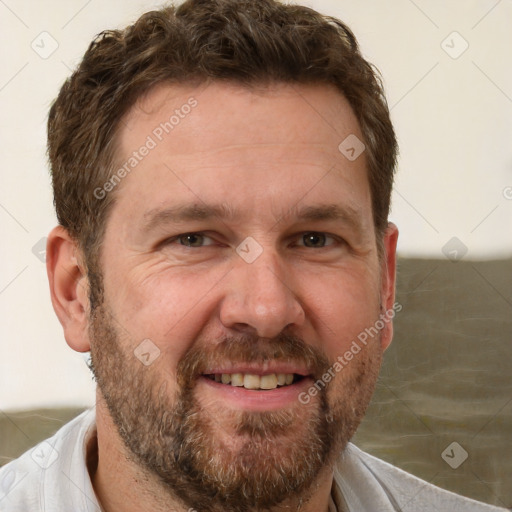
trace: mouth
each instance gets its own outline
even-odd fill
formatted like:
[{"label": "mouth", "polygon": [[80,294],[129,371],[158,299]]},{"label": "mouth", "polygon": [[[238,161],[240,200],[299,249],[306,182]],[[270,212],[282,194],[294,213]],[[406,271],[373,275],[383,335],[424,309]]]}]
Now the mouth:
[{"label": "mouth", "polygon": [[309,388],[313,381],[313,375],[306,369],[293,364],[266,365],[246,364],[239,365],[226,365],[226,367],[208,368],[201,374],[197,382],[199,387],[198,395],[205,405],[217,402],[218,411],[225,409],[259,412],[295,407],[299,404],[298,395]]},{"label": "mouth", "polygon": [[306,376],[295,373],[271,373],[260,375],[252,373],[210,373],[202,375],[206,378],[217,383],[233,387],[242,387],[248,390],[259,391],[268,391],[289,386],[301,381]]},{"label": "mouth", "polygon": [[295,361],[259,361],[245,362],[225,361],[201,369],[197,383],[197,395],[204,404],[211,407],[214,402],[218,412],[225,409],[259,412],[293,408],[300,404],[298,397],[300,393],[306,391],[314,381],[314,371],[308,365]]}]

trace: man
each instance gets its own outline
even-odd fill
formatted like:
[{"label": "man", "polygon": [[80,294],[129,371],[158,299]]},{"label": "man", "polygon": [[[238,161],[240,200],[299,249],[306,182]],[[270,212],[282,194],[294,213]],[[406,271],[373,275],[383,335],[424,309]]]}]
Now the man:
[{"label": "man", "polygon": [[47,263],[52,300],[69,345],[78,352],[91,351],[91,366],[98,384],[96,409],[80,415],[48,440],[1,469],[2,510],[190,511],[352,511],[499,510],[440,490],[366,454],[349,443],[370,401],[385,349],[392,339],[392,319],[400,304],[394,303],[396,227],[387,221],[397,146],[380,83],[371,66],[361,57],[354,36],[344,24],[303,7],[280,4],[270,0],[189,0],[180,6],[146,14],[126,30],[105,32],[92,43],[80,65],[63,87],[48,116],[48,145],[59,226],[48,236]]}]

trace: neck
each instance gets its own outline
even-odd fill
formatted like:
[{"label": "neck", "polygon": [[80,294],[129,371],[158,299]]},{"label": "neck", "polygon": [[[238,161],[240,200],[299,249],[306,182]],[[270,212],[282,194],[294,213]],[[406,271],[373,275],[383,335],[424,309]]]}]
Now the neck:
[{"label": "neck", "polygon": [[[88,457],[88,467],[93,487],[103,512],[167,512],[171,510],[178,512],[191,512],[191,508],[185,505],[176,498],[151,475],[144,471],[131,457],[119,436],[102,398],[98,392],[96,410],[97,442],[97,453],[95,453],[93,444]],[[272,508],[271,512],[287,512],[300,510],[300,512],[327,512],[333,477],[333,469],[326,466],[311,487],[308,498],[300,498],[294,497],[283,501],[279,506]],[[224,507],[218,509],[224,512]]]}]

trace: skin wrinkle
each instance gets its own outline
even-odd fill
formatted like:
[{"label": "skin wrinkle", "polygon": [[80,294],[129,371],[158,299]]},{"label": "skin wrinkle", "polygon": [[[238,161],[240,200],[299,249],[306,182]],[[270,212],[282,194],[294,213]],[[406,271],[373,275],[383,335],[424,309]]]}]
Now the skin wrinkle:
[{"label": "skin wrinkle", "polygon": [[[215,362],[282,357],[309,364],[312,380],[349,348],[353,339],[394,303],[394,271],[397,230],[387,222],[397,145],[378,73],[361,55],[355,37],[345,24],[307,8],[268,0],[186,1],[180,5],[146,13],[125,29],[104,31],[91,42],[80,64],[63,86],[48,115],[48,148],[58,224],[49,238],[49,247],[62,242],[59,258],[53,258],[52,299],[69,345],[77,351],[91,351],[97,386],[96,420],[99,462],[90,474],[94,490],[104,512],[188,512],[326,511],[333,481],[333,465],[362,418],[376,381],[383,351],[391,341],[392,327],[388,323],[329,384],[305,406],[298,401],[299,391],[309,385],[307,378],[269,396],[275,407],[266,407],[264,392],[235,390],[212,383],[198,373]],[[230,222],[208,219],[162,226],[155,233],[139,235],[146,211],[181,204],[222,204],[240,214]],[[331,221],[294,218],[297,208],[334,205],[357,212],[359,228]],[[89,289],[89,298],[63,277],[70,243],[84,251]],[[171,238],[197,230],[210,235],[215,245],[185,248]],[[339,237],[347,242],[306,249],[303,234],[313,232]],[[249,264],[236,249],[250,235],[260,246],[262,253]],[[364,152],[352,161],[339,145],[353,135],[364,145]],[[136,353],[144,342],[150,342],[160,355],[147,366]]]},{"label": "skin wrinkle", "polygon": [[[193,221],[201,221],[213,219],[218,219],[222,222],[228,222],[241,217],[240,213],[228,208],[225,204],[215,205],[206,205],[194,203],[171,206],[167,208],[158,208],[147,211],[143,216],[145,220],[144,224],[140,227],[140,231],[147,233],[169,224],[170,225]],[[340,205],[332,204],[328,205],[314,206],[310,205],[305,208],[293,207],[290,211],[274,216],[280,222],[288,222],[292,219],[300,221],[338,221],[345,224],[358,233],[363,232],[360,210],[350,206],[342,208]]]},{"label": "skin wrinkle", "polygon": [[[267,121],[264,131],[267,137],[279,139],[278,119],[300,117],[291,126],[309,125],[311,140],[319,140],[339,158],[339,173],[326,174],[324,166],[297,166],[289,161],[258,162],[258,173],[253,173],[246,154],[231,153],[206,175],[199,169],[182,172],[182,182],[157,163],[190,139],[185,127],[171,139],[154,149],[119,186],[102,247],[102,271],[94,279],[105,284],[90,320],[89,336],[94,370],[98,383],[98,468],[92,477],[94,489],[106,511],[141,508],[140,495],[148,495],[153,510],[187,510],[244,512],[297,510],[300,505],[306,512],[322,509],[331,487],[334,462],[357,428],[372,394],[389,334],[376,337],[305,406],[295,399],[282,409],[253,411],[227,404],[199,375],[216,364],[275,359],[309,361],[312,383],[321,377],[361,330],[377,321],[382,305],[390,308],[389,281],[378,255],[364,160],[349,162],[337,151],[337,138],[310,122],[302,123],[301,97],[281,96],[279,88],[254,102],[248,91],[232,97],[240,117],[228,121],[218,116],[215,99],[225,86],[218,84],[206,89],[190,123],[223,127],[214,131],[219,146],[236,139],[242,125],[257,127],[246,118],[261,109]],[[167,225],[135,242],[133,227],[148,221],[145,212],[196,204],[223,205],[242,214],[234,221],[217,226],[215,217]],[[301,233],[312,231],[347,235],[348,245],[329,245],[319,250],[299,245]],[[198,229],[213,237],[215,245],[193,248],[160,241]],[[365,242],[355,243],[356,235],[333,228],[335,205],[356,218]],[[264,248],[257,260],[248,265],[234,249],[249,234]],[[161,350],[158,358],[147,368],[133,354],[143,339],[148,339]],[[350,119],[350,110],[338,94],[320,87],[306,90],[327,107],[337,101]],[[138,118],[139,127],[122,132],[125,147],[135,146],[155,120]],[[125,493],[109,479],[120,471]],[[308,219],[296,219],[301,209]],[[391,230],[389,250],[394,250]],[[252,112],[243,102],[251,100]],[[283,216],[276,225],[276,213]]]},{"label": "skin wrinkle", "polygon": [[[299,446],[310,456],[300,459],[280,455],[279,461],[271,462],[268,458],[273,449],[268,446],[268,440],[283,435],[288,435],[296,417],[291,411],[264,412],[257,416],[245,413],[233,415],[234,430],[239,437],[251,436],[245,447],[237,453],[236,459],[225,462],[224,468],[237,466],[240,476],[222,481],[220,476],[222,469],[218,462],[211,469],[206,467],[212,463],[212,453],[208,452],[202,457],[204,447],[210,444],[209,424],[202,413],[205,409],[196,406],[193,393],[195,381],[206,367],[218,364],[227,356],[230,361],[253,362],[260,355],[262,364],[265,360],[302,360],[304,365],[311,369],[315,381],[325,373],[330,365],[325,356],[309,347],[300,339],[290,336],[258,343],[253,338],[229,339],[219,342],[214,351],[202,349],[191,350],[178,364],[177,375],[178,393],[172,404],[166,405],[169,400],[165,384],[164,391],[154,396],[154,384],[145,380],[143,367],[134,361],[129,361],[119,348],[122,343],[106,308],[102,305],[95,313],[91,328],[91,339],[101,340],[101,350],[92,350],[93,367],[100,388],[124,443],[137,462],[159,477],[162,484],[176,492],[187,506],[206,511],[227,510],[210,503],[213,497],[230,511],[256,510],[279,503],[288,494],[307,492],[312,474],[317,474],[323,466],[331,467],[335,455],[342,449],[357,427],[357,417],[364,415],[365,407],[357,404],[341,407],[329,403],[327,386],[322,394],[317,420],[310,424],[308,446]],[[360,395],[363,388],[369,401],[380,363],[380,357],[367,356],[371,364],[370,376],[366,370],[367,360],[363,358],[354,372],[355,382],[349,382],[344,392],[347,396]],[[265,472],[269,465],[274,468],[273,488],[269,491],[270,474]],[[267,453],[266,461],[258,473],[257,457],[264,458]],[[229,446],[220,444],[219,452],[229,452]],[[262,347],[269,346],[271,351],[261,351]],[[167,459],[165,453],[174,454]]]}]

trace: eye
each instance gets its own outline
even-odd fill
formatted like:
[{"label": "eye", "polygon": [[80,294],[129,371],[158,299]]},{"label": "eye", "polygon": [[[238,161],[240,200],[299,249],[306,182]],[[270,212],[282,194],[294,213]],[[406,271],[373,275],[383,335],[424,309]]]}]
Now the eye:
[{"label": "eye", "polygon": [[178,242],[181,245],[188,247],[193,247],[193,248],[206,246],[211,245],[214,243],[211,238],[201,233],[187,233],[175,237],[172,241]]},{"label": "eye", "polygon": [[334,238],[324,233],[320,232],[307,232],[302,235],[299,244],[310,248],[322,248],[331,245],[335,242]]}]

